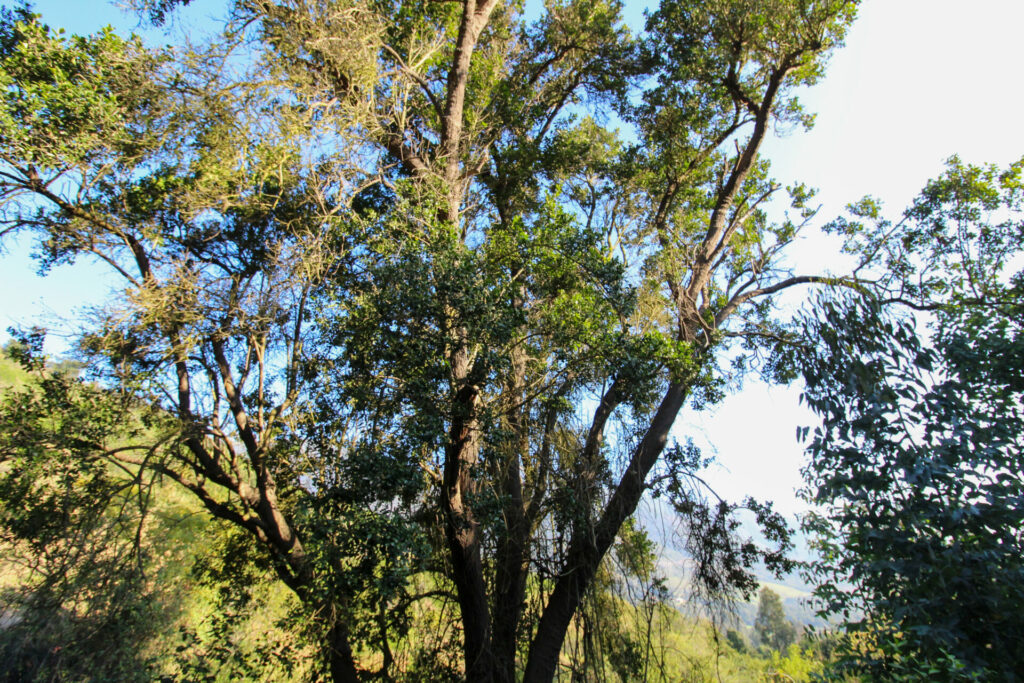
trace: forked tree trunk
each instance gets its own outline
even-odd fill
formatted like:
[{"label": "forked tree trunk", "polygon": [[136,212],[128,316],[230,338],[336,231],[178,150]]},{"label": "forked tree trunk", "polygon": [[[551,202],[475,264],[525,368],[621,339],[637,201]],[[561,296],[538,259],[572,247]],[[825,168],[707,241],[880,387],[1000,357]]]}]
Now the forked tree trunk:
[{"label": "forked tree trunk", "polygon": [[643,493],[645,480],[666,445],[669,433],[687,394],[687,386],[674,381],[669,386],[646,434],[634,452],[630,462],[592,535],[575,536],[571,543],[566,563],[546,606],[530,647],[524,680],[532,682],[551,681],[556,673],[559,656],[569,625],[594,577],[600,562],[611,546],[622,524],[635,510]]}]

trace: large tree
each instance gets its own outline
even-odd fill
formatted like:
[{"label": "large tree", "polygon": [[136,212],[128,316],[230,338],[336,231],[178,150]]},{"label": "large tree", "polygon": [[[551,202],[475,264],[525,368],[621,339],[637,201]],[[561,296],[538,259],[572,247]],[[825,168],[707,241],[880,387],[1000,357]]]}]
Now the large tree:
[{"label": "large tree", "polygon": [[[774,124],[810,122],[791,93],[816,79],[854,14],[855,0],[667,0],[650,14],[645,32],[632,37],[613,2],[552,2],[534,19],[496,0],[389,2],[249,0],[232,4],[223,37],[202,47],[155,51],[107,32],[86,38],[57,35],[25,11],[5,14],[0,39],[3,84],[0,153],[4,230],[37,233],[44,266],[92,255],[126,283],[121,297],[97,312],[79,347],[104,386],[160,414],[160,432],[131,444],[77,443],[81,456],[154,471],[178,483],[259,547],[321,626],[334,681],[404,674],[392,648],[409,630],[409,604],[453,592],[461,655],[452,668],[468,680],[551,680],[558,672],[562,646],[645,492],[656,486],[670,497],[689,535],[697,588],[712,596],[754,587],[747,568],[759,558],[780,559],[731,538],[733,504],[707,501],[694,474],[700,457],[668,442],[682,405],[714,400],[723,390],[721,359],[738,337],[750,352],[781,337],[771,298],[791,286],[843,281],[817,272],[792,274],[777,259],[810,215],[806,188],[789,188],[795,218],[771,222],[763,207],[779,191],[758,151]],[[139,3],[157,20],[183,2]],[[765,507],[755,506],[774,539],[780,526]]]}]

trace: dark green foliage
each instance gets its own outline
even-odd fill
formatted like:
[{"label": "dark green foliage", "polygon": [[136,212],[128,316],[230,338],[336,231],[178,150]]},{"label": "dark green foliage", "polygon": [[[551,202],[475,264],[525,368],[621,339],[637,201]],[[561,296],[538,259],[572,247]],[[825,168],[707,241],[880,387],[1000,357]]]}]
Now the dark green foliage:
[{"label": "dark green foliage", "polygon": [[0,635],[0,681],[7,683],[26,683],[34,681],[115,681],[144,683],[154,680],[155,662],[138,646],[158,633],[164,622],[166,605],[156,595],[146,594],[142,586],[123,580],[111,593],[106,585],[97,589],[104,601],[93,601],[87,616],[44,602],[42,596],[33,596],[32,601],[12,600],[10,594],[0,598],[0,609],[4,609],[4,623]]},{"label": "dark green foliage", "polygon": [[746,640],[739,632],[734,629],[728,629],[726,633],[726,641],[737,653],[744,653],[748,650],[748,646]]},{"label": "dark green foliage", "polygon": [[822,301],[809,329],[818,349],[804,360],[805,400],[824,420],[812,437],[806,474],[811,502],[824,507],[808,521],[824,553],[812,569],[823,611],[844,620],[849,636],[839,670],[863,671],[877,680],[920,676],[933,680],[1015,680],[1024,675],[1019,658],[1006,655],[1024,649],[1024,479],[1024,414],[1021,400],[1022,302],[1019,276],[1009,278],[1006,269],[1020,248],[1020,165],[1004,173],[964,166],[953,160],[946,175],[930,184],[888,241],[903,245],[894,252],[915,276],[903,292],[920,303],[937,302],[929,343],[921,341],[912,319],[901,318],[871,300]]},{"label": "dark green foliage", "polygon": [[0,681],[79,680],[88,671],[90,680],[151,681],[154,660],[138,646],[167,623],[168,602],[163,587],[148,583],[142,567],[150,565],[138,541],[146,526],[153,479],[114,468],[94,455],[97,444],[113,445],[145,429],[139,417],[144,411],[128,412],[119,396],[82,382],[69,368],[48,368],[38,353],[41,336],[31,333],[5,349],[5,354],[18,360],[25,369],[20,387],[5,389],[0,401],[0,541],[5,549],[2,572],[22,579],[0,591],[0,613],[5,624],[0,630]]}]

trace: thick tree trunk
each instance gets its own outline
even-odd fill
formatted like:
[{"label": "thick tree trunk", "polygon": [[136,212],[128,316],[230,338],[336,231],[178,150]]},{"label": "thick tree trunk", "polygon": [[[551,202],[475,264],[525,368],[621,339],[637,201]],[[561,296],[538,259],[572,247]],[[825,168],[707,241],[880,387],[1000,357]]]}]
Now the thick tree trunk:
[{"label": "thick tree trunk", "polygon": [[328,632],[329,664],[332,683],[359,683],[360,679],[349,641],[349,635],[347,625],[343,622],[337,619]]},{"label": "thick tree trunk", "polygon": [[[525,598],[530,528],[525,509],[520,461],[530,450],[525,415],[525,404],[510,408],[506,421],[508,430],[511,435],[504,461],[499,467],[498,476],[503,496],[503,524],[499,525],[497,541],[494,592],[491,609],[493,628],[493,647],[495,662],[494,679],[500,683],[516,683],[516,650],[518,630]],[[517,403],[525,399],[526,358],[518,348],[512,355],[512,375],[507,394]],[[522,308],[522,300],[518,295],[514,304]]]},{"label": "thick tree trunk", "polygon": [[494,603],[492,609],[494,628],[495,679],[503,683],[515,683],[516,643],[523,603],[526,595],[526,560],[529,541],[529,527],[523,505],[518,453],[513,453],[506,465],[504,486],[505,504],[503,508],[504,522],[496,556]]},{"label": "thick tree trunk", "polygon": [[593,534],[573,534],[566,563],[546,606],[530,648],[524,679],[531,682],[551,681],[555,675],[559,656],[570,622],[594,576],[601,560],[612,544],[622,524],[635,510],[643,493],[647,476],[665,447],[671,427],[686,397],[687,386],[674,381],[669,386],[647,432],[635,451]]},{"label": "thick tree trunk", "polygon": [[[497,548],[493,609],[493,646],[495,663],[494,679],[500,683],[516,683],[516,650],[518,629],[525,597],[527,572],[526,561],[527,540],[526,521],[522,509],[521,488],[518,500],[519,508],[515,509],[515,497],[506,512],[507,529]],[[518,478],[519,468],[515,467],[514,477]]]},{"label": "thick tree trunk", "polygon": [[[450,356],[454,392],[451,418],[442,477],[441,506],[444,516],[446,538],[463,624],[466,681],[488,683],[492,680],[494,664],[491,643],[491,624],[481,558],[481,532],[470,505],[475,486],[471,470],[478,460],[480,435],[477,414],[479,390],[470,379],[472,361],[463,330],[453,334]],[[448,191],[446,211],[439,213],[439,220],[457,226],[466,188],[461,169],[464,149],[463,120],[470,66],[477,40],[498,0],[465,0],[452,60],[449,70],[441,122],[439,154],[443,179]],[[446,322],[454,332],[459,329],[459,316],[452,314]]]},{"label": "thick tree trunk", "polygon": [[491,648],[491,628],[481,561],[479,524],[469,514],[461,513],[448,504],[445,511],[448,518],[446,525],[447,539],[461,615],[464,634],[464,655],[467,681],[474,682],[492,681],[493,659]]},{"label": "thick tree trunk", "polygon": [[471,361],[464,347],[452,354],[453,383],[459,387],[452,400],[453,413],[446,446],[441,497],[441,506],[444,513],[446,537],[461,614],[464,633],[464,655],[467,681],[488,682],[492,680],[493,658],[491,647],[491,626],[481,556],[481,531],[470,504],[475,487],[471,471],[477,461],[479,452],[479,426],[476,414],[478,391],[469,380]]}]

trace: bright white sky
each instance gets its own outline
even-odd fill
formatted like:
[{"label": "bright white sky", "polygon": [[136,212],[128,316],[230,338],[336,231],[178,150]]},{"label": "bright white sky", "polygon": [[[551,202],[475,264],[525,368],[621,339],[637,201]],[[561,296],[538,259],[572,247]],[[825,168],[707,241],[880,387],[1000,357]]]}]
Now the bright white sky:
[{"label": "bright white sky", "polygon": [[[958,153],[967,162],[1004,164],[1024,155],[1024,94],[1019,83],[1019,33],[1024,24],[1024,2],[1009,0],[909,0],[866,0],[844,48],[834,55],[826,78],[801,97],[808,111],[818,113],[815,129],[772,141],[763,151],[772,159],[777,177],[784,182],[802,181],[819,189],[822,221],[837,215],[845,204],[868,193],[879,198],[897,215],[929,178],[940,174],[945,158]],[[687,413],[675,429],[680,440],[689,435],[708,452],[716,452],[721,463],[707,475],[720,494],[734,500],[747,495],[776,500],[778,509],[792,513],[803,507],[793,493],[799,487],[802,446],[794,439],[797,425],[814,425],[813,416],[797,405],[798,389],[763,386],[749,381],[742,391],[708,413]],[[87,303],[100,301],[106,289],[100,280],[79,267],[60,267],[45,279],[37,278],[25,244],[9,246],[0,269],[0,327],[37,322],[53,329]],[[35,6],[48,24],[87,34],[106,24],[131,29],[135,23],[113,8],[92,0],[36,0]],[[793,263],[808,263],[808,273],[828,265],[831,255],[811,241],[794,255]],[[201,0],[193,16],[216,14],[218,0]]]},{"label": "bright white sky", "polygon": [[[1024,93],[1019,86],[1020,30],[1024,25],[1024,3],[1013,0],[866,0],[848,37],[846,47],[833,55],[825,80],[800,97],[808,111],[817,112],[816,126],[809,132],[795,132],[764,147],[778,178],[785,183],[800,180],[818,188],[822,222],[836,216],[845,204],[867,194],[880,198],[895,216],[908,204],[928,180],[940,174],[945,160],[955,153],[968,162],[1005,164],[1024,156]],[[802,446],[796,439],[796,426],[817,424],[812,413],[798,405],[798,387],[768,387],[753,381],[708,413],[688,414],[675,425],[678,438],[689,435],[709,453],[717,453],[719,462],[707,475],[721,496],[734,501],[748,495],[776,501],[777,509],[790,514],[806,507],[793,494],[801,486]],[[830,253],[808,243],[791,262],[807,264],[806,272],[829,265]]]}]

